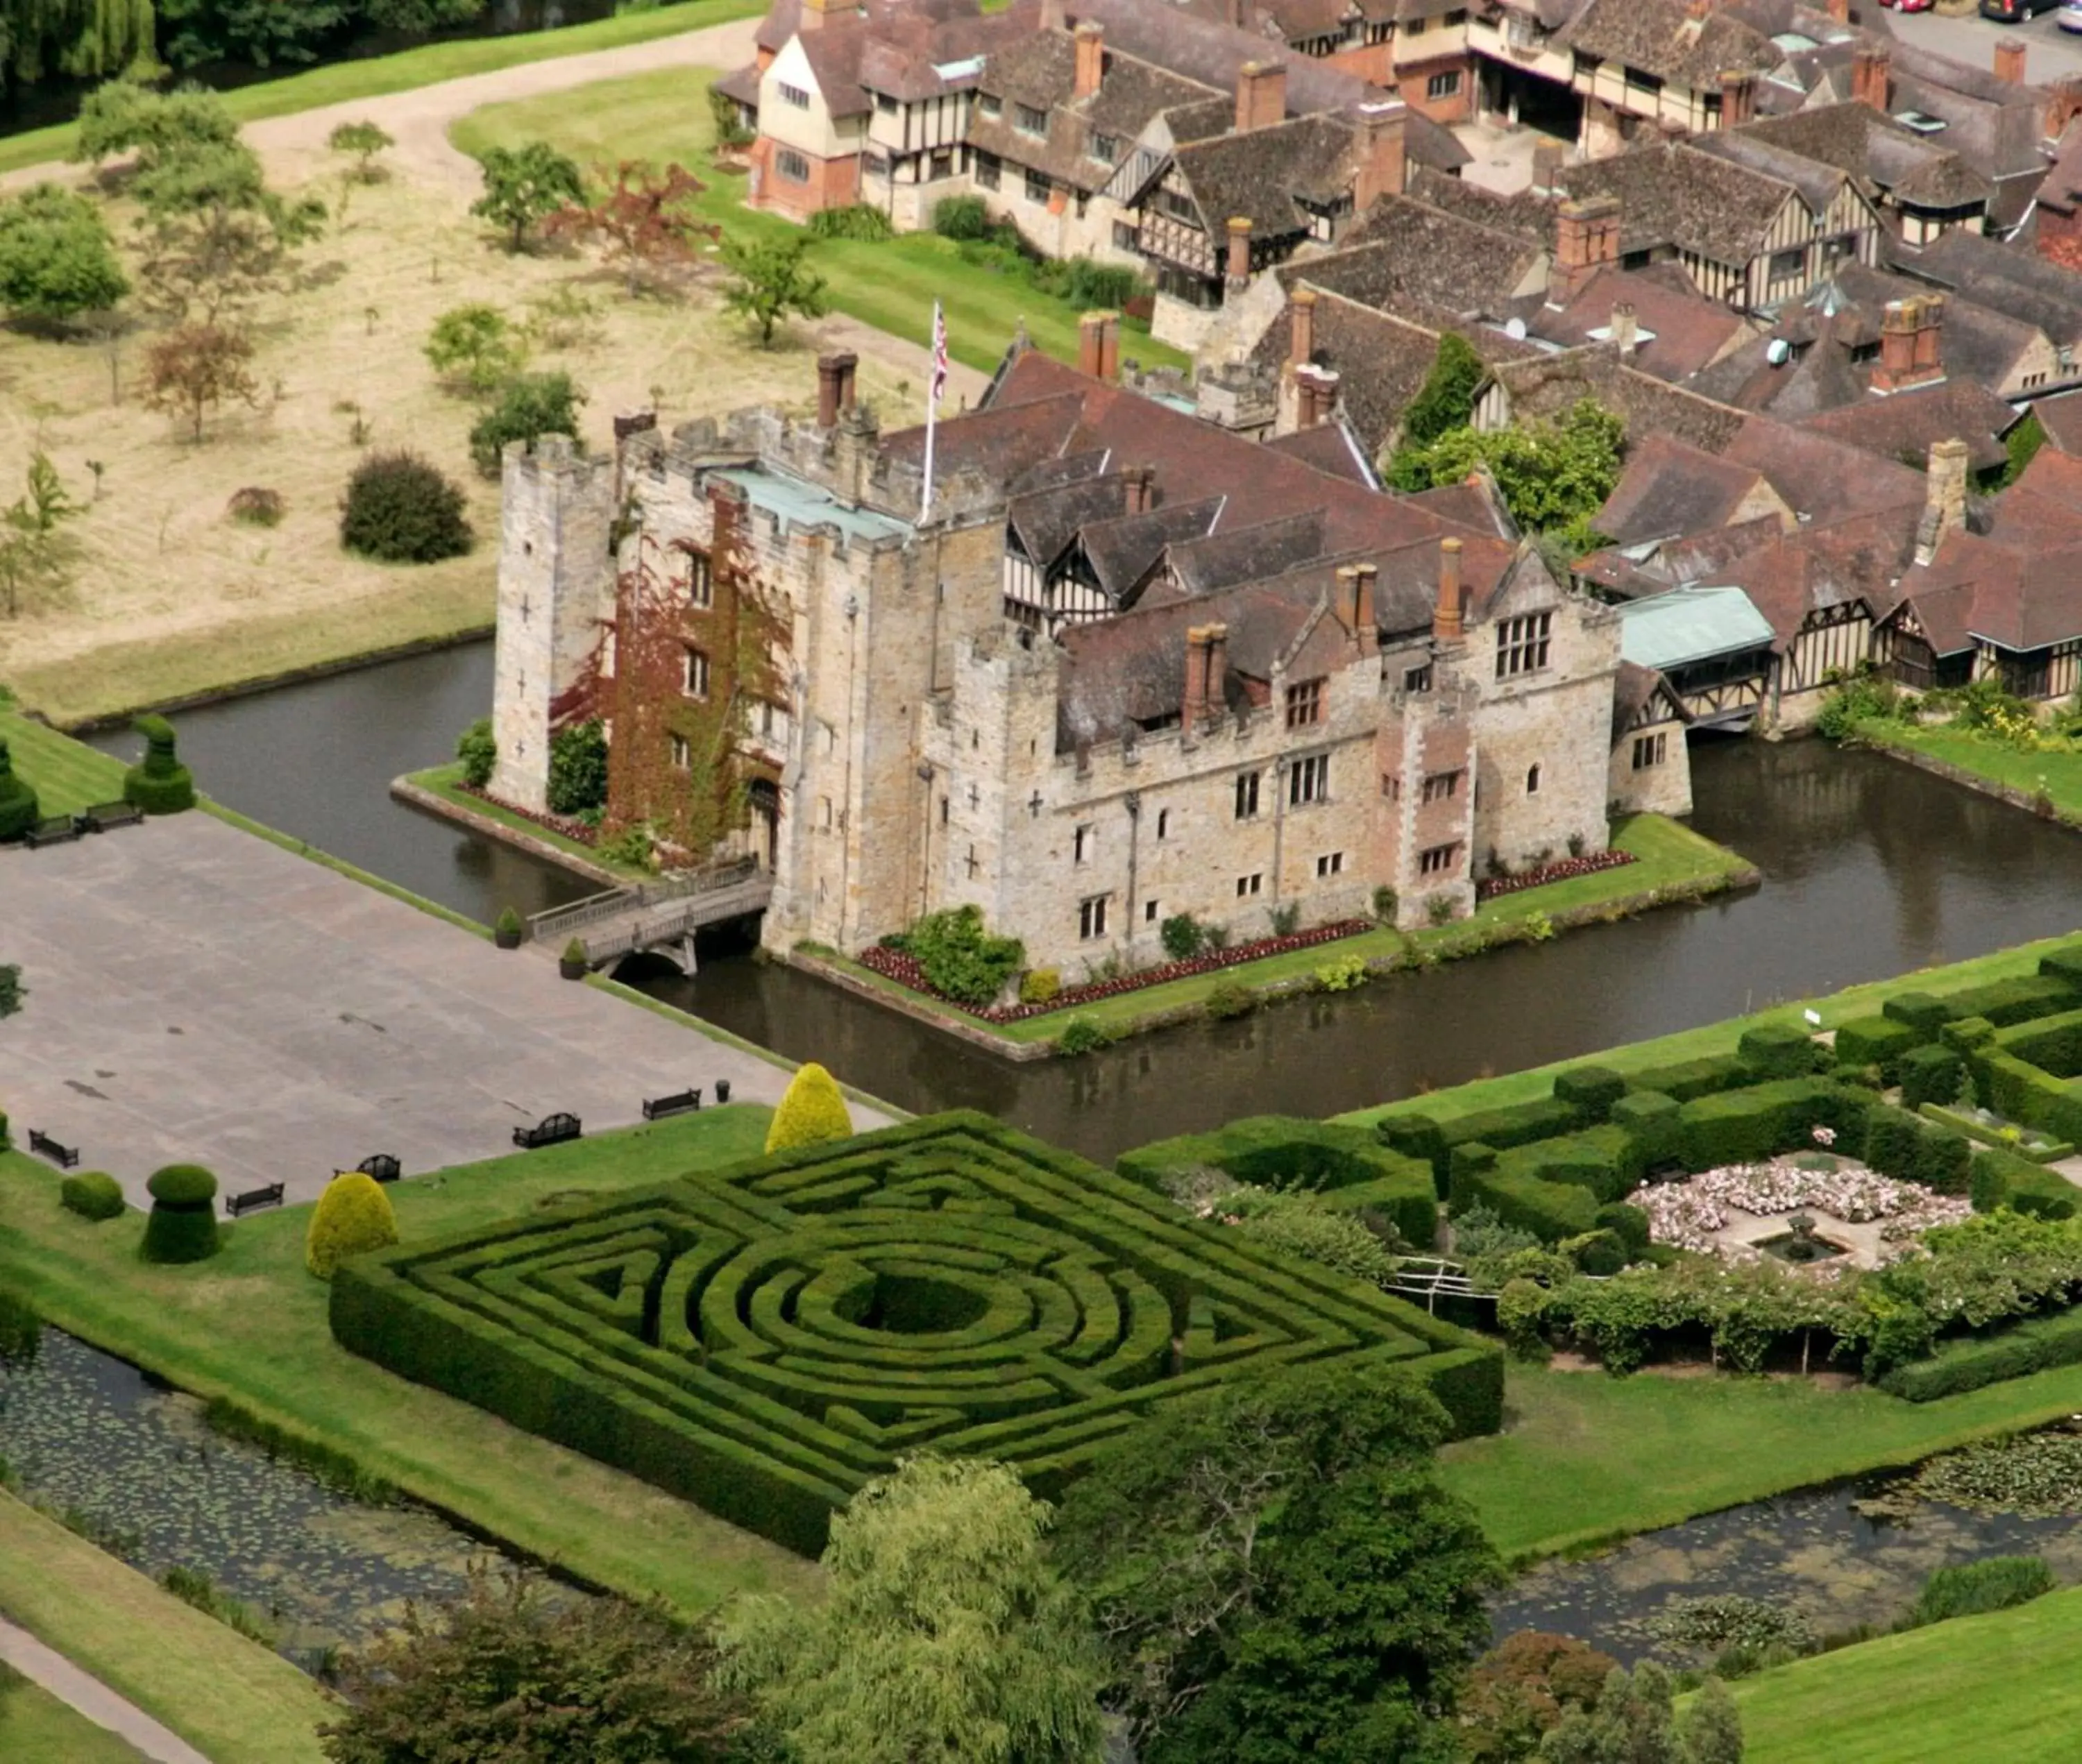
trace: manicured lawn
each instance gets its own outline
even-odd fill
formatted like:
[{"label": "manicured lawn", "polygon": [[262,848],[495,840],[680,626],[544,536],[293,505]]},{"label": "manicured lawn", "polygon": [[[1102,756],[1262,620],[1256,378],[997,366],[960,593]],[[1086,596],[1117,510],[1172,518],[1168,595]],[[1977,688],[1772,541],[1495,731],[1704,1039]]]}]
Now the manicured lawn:
[{"label": "manicured lawn", "polygon": [[2040,1425],[2082,1409],[2082,1367],[2060,1368],[1937,1401],[1914,1404],[1861,1387],[1834,1390],[1796,1379],[1611,1377],[1601,1372],[1565,1373],[1512,1362],[1507,1371],[1505,1432],[1447,1448],[1447,1480],[1479,1509],[1486,1529],[1507,1559],[1524,1560],[1574,1551],[1796,1488],[1915,1462],[1976,1438]]},{"label": "manicured lawn", "polygon": [[[150,1581],[5,1492],[0,1492],[0,1611],[179,1734],[217,1764],[320,1764],[324,1756],[314,1730],[334,1707],[311,1680],[279,1657],[163,1591]],[[87,1728],[100,1749],[50,1752],[51,1764],[89,1764],[135,1755],[97,1729]],[[0,1716],[0,1757],[15,1764],[32,1764],[40,1754],[14,1750],[11,1708]]]},{"label": "manicured lawn", "polygon": [[17,714],[0,696],[0,738],[8,743],[13,769],[38,792],[42,812],[48,816],[74,813],[89,806],[121,798],[124,766],[118,760]]},{"label": "manicured lawn", "polygon": [[23,1681],[11,1686],[0,1686],[0,1757],[12,1764],[137,1764],[140,1754],[108,1732],[95,1725],[33,1683]]},{"label": "manicured lawn", "polygon": [[[733,1591],[803,1589],[812,1572],[794,1556],[639,1481],[501,1423],[479,1410],[394,1376],[337,1347],[326,1324],[327,1286],[305,1274],[301,1257],[309,1211],[301,1206],[252,1217],[229,1229],[219,1256],[188,1268],[146,1267],[136,1259],[138,1215],[91,1226],[58,1207],[57,1172],[17,1154],[0,1155],[0,1278],[55,1324],[200,1396],[225,1396],[268,1421],[346,1453],[369,1471],[540,1557],[599,1583],[640,1594],[655,1593],[689,1613],[709,1608]],[[759,1155],[770,1111],[740,1105],[410,1180],[391,1189],[402,1236],[407,1242],[527,1210],[550,1197],[601,1194]]]},{"label": "manicured lawn", "polygon": [[1912,750],[2011,787],[2034,794],[2043,789],[2063,818],[2082,819],[2082,753],[2025,751],[1972,730],[1949,726],[1925,727],[1875,719],[1859,725],[1858,737],[1876,746]]},{"label": "manicured lawn", "polygon": [[460,762],[453,762],[409,775],[409,781],[461,810],[511,828],[542,843],[638,882],[651,873],[612,861],[594,849],[459,787],[463,769]]},{"label": "manicured lawn", "polygon": [[[1078,309],[1013,276],[963,262],[955,244],[930,234],[909,234],[882,242],[820,239],[811,246],[810,261],[828,280],[834,309],[917,344],[929,343],[934,300],[944,303],[950,354],[980,371],[994,369],[1021,321],[1035,345],[1063,359],[1076,359]],[[453,124],[449,139],[466,154],[542,137],[587,164],[634,158],[684,163],[710,187],[698,204],[705,216],[739,237],[799,237],[791,223],[743,208],[744,176],[714,171],[708,162],[714,132],[703,93],[716,71],[676,68],[590,84],[559,93],[485,107]],[[1183,365],[1185,356],[1149,339],[1144,328],[1129,322],[1123,352],[1147,365]],[[922,406],[915,412],[885,411],[884,422],[891,429],[922,418]]]},{"label": "manicured lawn", "polygon": [[2052,1593],[2015,1610],[1949,1622],[1794,1663],[1735,1686],[1747,1741],[1747,1764],[2070,1764],[2082,1750],[2082,1589]]},{"label": "manicured lawn", "polygon": [[[246,122],[403,91],[526,63],[651,41],[764,11],[759,0],[689,0],[561,29],[427,45],[385,57],[346,61],[228,92],[225,102],[238,121]],[[70,124],[25,132],[0,141],[0,173],[65,157],[72,147],[75,133]]]}]

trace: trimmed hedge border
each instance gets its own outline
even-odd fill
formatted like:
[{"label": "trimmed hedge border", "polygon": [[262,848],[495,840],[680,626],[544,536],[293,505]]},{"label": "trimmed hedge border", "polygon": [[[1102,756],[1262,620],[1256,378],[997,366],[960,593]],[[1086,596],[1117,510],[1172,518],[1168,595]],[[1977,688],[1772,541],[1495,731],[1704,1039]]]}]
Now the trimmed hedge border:
[{"label": "trimmed hedge border", "polygon": [[2082,1361],[2082,1307],[2059,1314],[2023,1320],[1991,1337],[1957,1339],[1941,1343],[1930,1356],[1892,1368],[1878,1380],[1878,1387],[1890,1395],[1920,1403],[1971,1391],[1989,1384]]}]

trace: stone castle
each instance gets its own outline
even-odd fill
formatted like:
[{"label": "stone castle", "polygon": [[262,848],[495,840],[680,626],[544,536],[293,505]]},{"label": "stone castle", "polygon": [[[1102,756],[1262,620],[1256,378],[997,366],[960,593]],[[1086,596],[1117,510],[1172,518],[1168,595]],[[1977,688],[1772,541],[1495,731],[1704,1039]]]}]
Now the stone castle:
[{"label": "stone castle", "polygon": [[1621,663],[1617,615],[1562,586],[1480,482],[1403,498],[1386,495],[1339,423],[1258,442],[1196,415],[1187,396],[1121,383],[1114,320],[1090,315],[1076,369],[1016,344],[977,409],[940,423],[929,503],[922,428],[884,435],[854,394],[852,357],[821,357],[814,420],[757,409],[662,433],[648,416],[617,421],[613,457],[585,457],[558,436],[506,458],[497,635],[495,797],[541,812],[554,732],[597,716],[610,747],[609,825],[647,823],[678,861],[752,856],[774,878],[763,940],[858,950],[932,911],[968,903],[1068,979],[1110,958],[1160,961],[1162,921],[1186,912],[1245,941],[1292,910],[1303,926],[1389,908],[1406,926],[1471,910],[1478,877],[1605,847],[1612,812],[1690,807],[1683,713],[1656,679]]}]

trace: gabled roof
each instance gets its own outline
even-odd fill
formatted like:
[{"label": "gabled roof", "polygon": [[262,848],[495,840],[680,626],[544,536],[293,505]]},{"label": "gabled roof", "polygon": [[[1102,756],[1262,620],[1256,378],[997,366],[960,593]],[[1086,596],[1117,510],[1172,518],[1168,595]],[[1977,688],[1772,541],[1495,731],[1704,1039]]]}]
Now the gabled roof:
[{"label": "gabled roof", "polygon": [[1666,263],[1635,271],[1601,268],[1564,307],[1538,306],[1526,316],[1532,335],[1569,347],[1609,340],[1614,307],[1624,303],[1633,308],[1638,340],[1629,363],[1642,371],[1671,381],[1685,381],[1724,354],[1750,327],[1739,313],[1703,295],[1675,264]]},{"label": "gabled roof", "polygon": [[1219,238],[1230,219],[1243,217],[1251,221],[1254,239],[1277,239],[1308,233],[1312,217],[1296,199],[1312,199],[1325,208],[1350,188],[1352,133],[1341,120],[1321,116],[1297,118],[1242,134],[1233,133],[1178,147],[1173,155],[1174,169],[1192,196],[1206,231]]},{"label": "gabled roof", "polygon": [[1711,453],[1723,452],[1746,421],[1741,411],[1667,384],[1621,361],[1610,344],[1597,344],[1554,353],[1535,354],[1496,365],[1491,378],[1505,390],[1514,421],[1532,416],[1558,420],[1582,398],[1591,398],[1621,415],[1631,445],[1654,434],[1669,434]]},{"label": "gabled roof", "polygon": [[1862,101],[1848,101],[1820,105],[1745,124],[1729,138],[1755,140],[1839,168],[1856,178],[1868,192],[1887,192],[1898,201],[1925,208],[1950,208],[1991,199],[1993,187],[1938,140],[1927,140]]},{"label": "gabled roof", "polygon": [[2082,389],[2063,394],[2038,402],[2033,408],[2052,447],[2072,456],[2082,456]]},{"label": "gabled roof", "polygon": [[1368,451],[1363,446],[1344,414],[1340,411],[1329,421],[1268,440],[1264,445],[1302,461],[1329,474],[1344,478],[1376,490],[1380,487]]},{"label": "gabled roof", "polygon": [[1621,250],[1627,254],[1672,246],[1725,266],[1743,266],[1767,247],[1772,225],[1789,200],[1806,200],[1788,180],[1682,143],[1637,148],[1620,154],[1568,166],[1561,175],[1561,183],[1570,198],[1612,195],[1621,202]]},{"label": "gabled roof", "polygon": [[2082,344],[2082,277],[2025,249],[1961,229],[1953,229],[1919,251],[1899,250],[1894,267],[1919,280],[1958,293],[1983,306],[2041,330],[2058,345]]},{"label": "gabled roof", "polygon": [[1799,427],[1844,441],[1890,460],[1924,461],[1937,443],[1957,437],[1967,442],[1972,469],[1983,472],[2002,467],[2008,458],[2002,439],[2021,419],[2008,402],[1969,379],[1950,379],[1882,397],[1872,397],[1803,419]]},{"label": "gabled roof", "polygon": [[1927,640],[1939,655],[1956,654],[1982,638],[2013,652],[2025,653],[2082,638],[2082,537],[2054,549],[2016,544],[1957,529],[1947,536],[1930,565],[1914,567],[1902,580],[1897,604],[1911,604]]},{"label": "gabled roof", "polygon": [[1739,587],[1695,586],[1624,603],[1620,609],[1622,660],[1640,667],[1666,671],[1720,656],[1771,646],[1775,639],[1772,628]]},{"label": "gabled roof", "polygon": [[1763,476],[1755,468],[1731,462],[1665,434],[1649,435],[1629,447],[1619,482],[1592,523],[1596,531],[1609,537],[1615,545],[1629,547],[1671,539],[1726,525],[1758,490]]},{"label": "gabled roof", "polygon": [[1044,569],[1054,564],[1086,524],[1121,514],[1127,507],[1127,481],[1124,474],[1115,473],[1040,490],[1011,499],[1007,508],[1008,523],[1028,559]]},{"label": "gabled roof", "polygon": [[1644,71],[1693,90],[1717,91],[1723,70],[1765,71],[1777,65],[1781,53],[1768,38],[1722,12],[1710,12],[1702,19],[1692,19],[1680,0],[1593,0],[1561,36],[1564,46],[1574,51]]},{"label": "gabled roof", "polygon": [[1219,519],[1225,500],[1220,497],[1162,506],[1147,512],[1096,522],[1085,528],[1081,536],[1085,557],[1105,593],[1117,604],[1127,604],[1172,545],[1211,533]]},{"label": "gabled roof", "polygon": [[1296,277],[1381,310],[1414,317],[1412,308],[1465,319],[1502,315],[1525,283],[1537,284],[1545,248],[1522,234],[1406,196],[1389,196],[1379,199],[1348,235],[1342,248],[1296,265],[1282,277],[1291,284]]},{"label": "gabled roof", "polygon": [[1802,523],[1822,527],[1857,516],[1905,507],[1921,511],[1927,490],[1923,474],[1899,463],[1834,438],[1761,417],[1751,417],[1723,450],[1726,459],[1756,467]]}]

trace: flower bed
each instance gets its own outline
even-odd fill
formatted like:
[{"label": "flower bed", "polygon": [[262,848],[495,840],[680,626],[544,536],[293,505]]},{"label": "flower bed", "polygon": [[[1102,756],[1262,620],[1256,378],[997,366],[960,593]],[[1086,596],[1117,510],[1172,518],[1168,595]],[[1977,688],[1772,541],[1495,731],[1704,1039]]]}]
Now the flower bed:
[{"label": "flower bed", "polygon": [[578,819],[545,812],[537,812],[493,796],[488,791],[458,781],[452,786],[457,793],[480,800],[509,815],[516,816],[575,843],[590,847],[598,844],[600,829]]},{"label": "flower bed", "polygon": [[1482,902],[1536,886],[1618,868],[1637,861],[1633,853],[1615,848],[1603,852],[1563,860],[1519,873],[1480,880],[1477,886],[1477,901]]},{"label": "flower bed", "polygon": [[929,984],[917,959],[907,951],[878,945],[866,949],[856,958],[862,966],[912,991],[941,1001],[964,1013],[992,1023],[1007,1024],[1071,1008],[1174,980],[1217,970],[1269,956],[1313,947],[1376,928],[1368,920],[1347,920],[1162,964],[1114,979],[1064,988],[1045,1003],[975,1006],[950,999]]},{"label": "flower bed", "polygon": [[1761,1253],[1750,1246],[1728,1243],[1717,1236],[1738,1213],[1762,1218],[1809,1210],[1851,1224],[1883,1222],[1882,1236],[1888,1244],[1903,1248],[1935,1226],[1955,1223],[1970,1216],[1972,1206],[1965,1199],[1943,1196],[1917,1184],[1897,1181],[1848,1160],[1832,1170],[1805,1169],[1790,1158],[1781,1157],[1762,1164],[1732,1165],[1710,1170],[1684,1180],[1645,1185],[1628,1198],[1648,1215],[1652,1240],[1733,1262],[1755,1260]]}]

